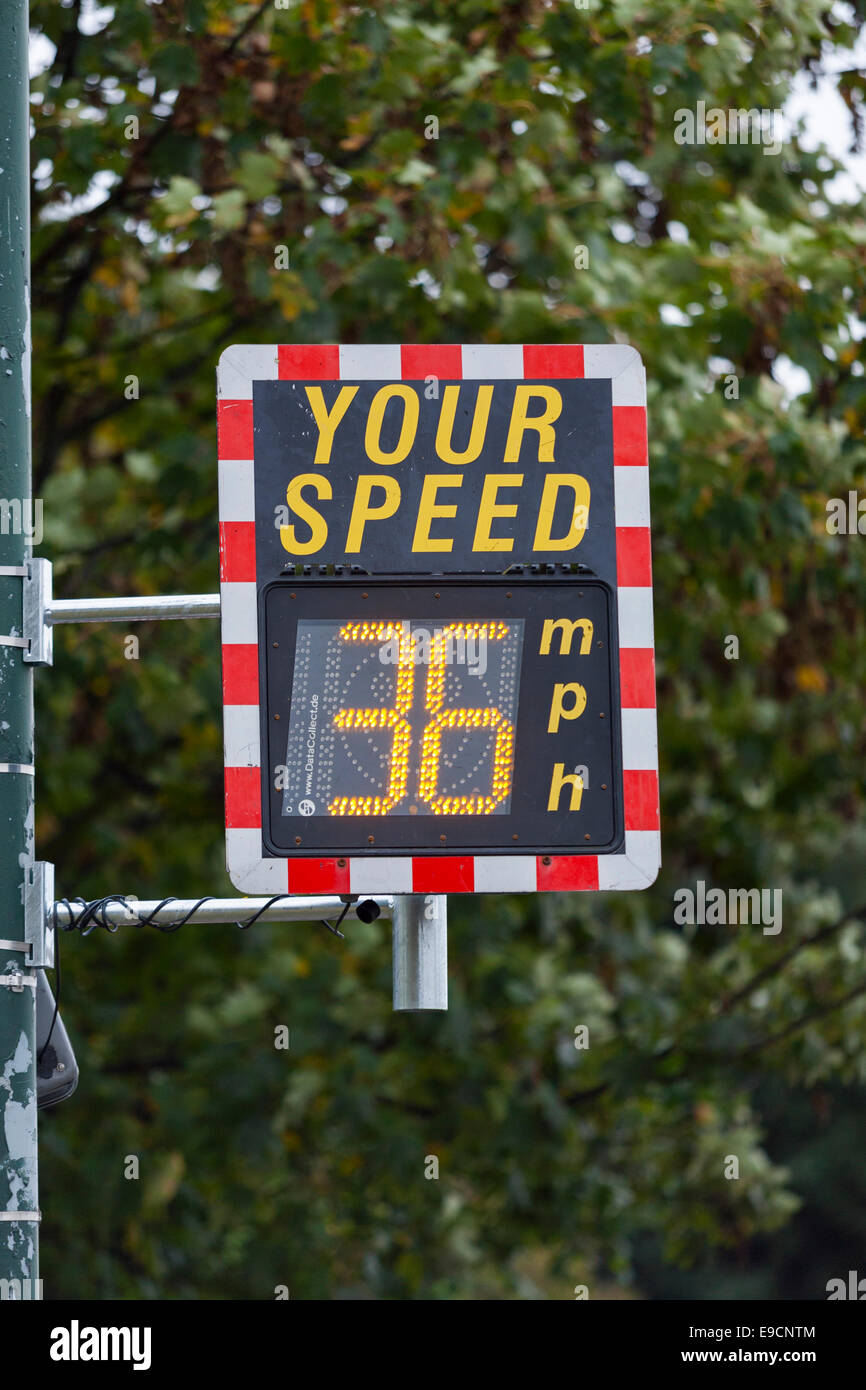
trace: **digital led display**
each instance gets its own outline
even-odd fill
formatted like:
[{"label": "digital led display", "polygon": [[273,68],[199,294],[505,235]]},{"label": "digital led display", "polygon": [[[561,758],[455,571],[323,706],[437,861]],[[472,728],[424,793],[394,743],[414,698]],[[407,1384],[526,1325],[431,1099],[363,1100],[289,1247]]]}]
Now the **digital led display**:
[{"label": "digital led display", "polygon": [[510,808],[515,752],[515,735],[523,622],[427,616],[421,619],[394,618],[340,621],[317,619],[298,622],[281,815],[377,816],[506,814]]},{"label": "digital led display", "polygon": [[591,578],[516,576],[422,579],[417,578],[319,578],[277,580],[266,587],[262,597],[264,714],[262,732],[270,776],[263,802],[264,840],[270,854],[451,852],[463,848],[589,852],[617,845],[622,837],[620,750],[615,710],[616,654],[611,639],[612,594],[607,585]]}]

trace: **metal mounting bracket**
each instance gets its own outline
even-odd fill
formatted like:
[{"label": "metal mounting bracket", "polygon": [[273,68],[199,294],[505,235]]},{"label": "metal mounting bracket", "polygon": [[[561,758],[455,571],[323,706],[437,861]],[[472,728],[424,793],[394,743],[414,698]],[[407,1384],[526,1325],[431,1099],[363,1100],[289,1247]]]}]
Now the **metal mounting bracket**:
[{"label": "metal mounting bracket", "polygon": [[46,559],[38,557],[28,559],[23,582],[23,629],[25,644],[23,659],[25,663],[44,666],[53,665],[53,630],[45,618],[52,599],[52,564]]},{"label": "metal mounting bracket", "polygon": [[28,966],[54,968],[54,933],[49,921],[54,906],[54,864],[46,861],[33,861],[26,867],[24,893],[25,925],[25,939],[29,947],[29,954],[25,962]]}]

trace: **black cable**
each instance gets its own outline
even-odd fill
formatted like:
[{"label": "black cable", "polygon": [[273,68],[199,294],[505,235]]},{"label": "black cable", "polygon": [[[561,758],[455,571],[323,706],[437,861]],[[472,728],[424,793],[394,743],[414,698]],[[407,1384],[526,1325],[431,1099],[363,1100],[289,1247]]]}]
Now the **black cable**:
[{"label": "black cable", "polygon": [[282,898],[288,895],[274,895],[250,918],[243,922],[237,922],[236,925],[242,930],[247,930],[273,905]]},{"label": "black cable", "polygon": [[[184,917],[174,923],[162,924],[155,921],[157,915],[165,906],[180,900],[176,897],[169,897],[162,899],[147,917],[137,917],[137,924],[141,926],[151,925],[157,930],[170,934],[176,931],[188,922],[204,903],[213,900],[215,895],[206,895],[197,901]],[[110,901],[107,899],[102,902]]]},{"label": "black cable", "polygon": [[[53,913],[53,923],[55,927],[61,926],[64,931],[77,930],[84,936],[89,935],[97,925],[113,933],[117,931],[117,925],[106,921],[104,914],[105,909],[110,903],[119,902],[128,907],[126,898],[122,895],[111,895],[102,899],[88,901],[80,897],[73,899],[63,898],[54,904]],[[70,919],[68,923],[58,923],[58,910],[61,906],[66,908]],[[81,909],[77,916],[75,910],[76,906]]]},{"label": "black cable", "polygon": [[54,929],[55,995],[54,1009],[48,1033],[45,1041],[37,1056],[37,1068],[50,1043],[58,1015],[61,991],[61,977],[59,943],[57,925],[55,919]]},{"label": "black cable", "polygon": [[347,901],[336,923],[331,925],[326,919],[321,919],[321,923],[333,934],[345,940],[344,934],[339,929],[347,914],[351,905],[351,901]]}]

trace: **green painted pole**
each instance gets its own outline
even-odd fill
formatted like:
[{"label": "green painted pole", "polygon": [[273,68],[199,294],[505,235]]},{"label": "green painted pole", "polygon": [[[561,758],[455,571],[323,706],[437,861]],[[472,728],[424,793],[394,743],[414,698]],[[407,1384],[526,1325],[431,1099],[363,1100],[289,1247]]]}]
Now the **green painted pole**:
[{"label": "green painted pole", "polygon": [[25,966],[24,876],[34,853],[33,786],[34,739],[33,670],[23,659],[23,648],[8,641],[23,636],[21,571],[29,558],[33,516],[30,441],[30,317],[28,0],[4,0],[0,47],[0,515],[0,976],[15,983],[0,984],[0,1298],[38,1297],[38,1182],[35,1033],[35,989],[29,982],[35,974]]}]

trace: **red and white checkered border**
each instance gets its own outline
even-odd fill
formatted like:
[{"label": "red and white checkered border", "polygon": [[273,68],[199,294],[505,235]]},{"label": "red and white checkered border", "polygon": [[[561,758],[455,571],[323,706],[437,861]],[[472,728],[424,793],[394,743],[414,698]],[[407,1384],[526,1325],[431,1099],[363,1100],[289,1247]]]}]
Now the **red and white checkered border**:
[{"label": "red and white checkered border", "polygon": [[[235,345],[225,349],[218,364],[218,448],[227,868],[233,884],[245,894],[351,894],[635,890],[651,886],[661,865],[645,377],[638,351],[625,345],[347,345]],[[281,859],[263,857],[257,621],[252,394],[253,380],[419,380],[428,376],[466,380],[598,378],[612,379],[615,508],[625,814],[625,852],[612,855],[531,855],[403,856]]]}]

